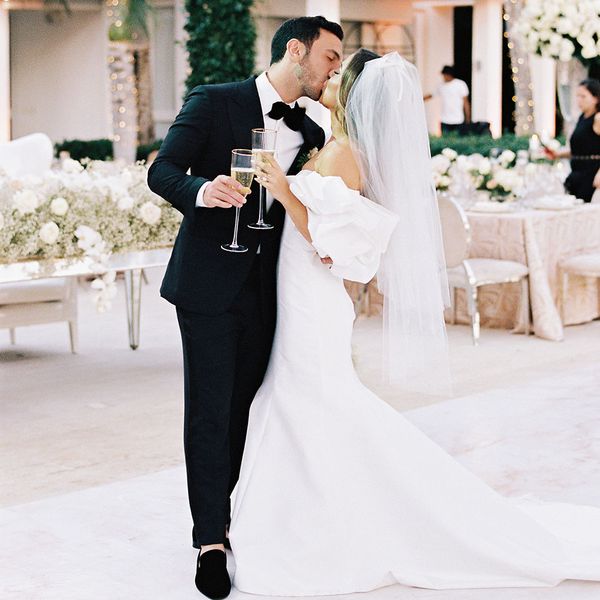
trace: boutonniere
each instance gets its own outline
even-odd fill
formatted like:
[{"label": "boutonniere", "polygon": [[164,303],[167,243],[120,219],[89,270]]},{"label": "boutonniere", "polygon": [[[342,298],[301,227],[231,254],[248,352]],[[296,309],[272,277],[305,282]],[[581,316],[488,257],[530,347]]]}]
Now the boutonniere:
[{"label": "boutonniere", "polygon": [[313,147],[308,151],[299,155],[297,162],[300,169],[319,152],[318,147]]}]

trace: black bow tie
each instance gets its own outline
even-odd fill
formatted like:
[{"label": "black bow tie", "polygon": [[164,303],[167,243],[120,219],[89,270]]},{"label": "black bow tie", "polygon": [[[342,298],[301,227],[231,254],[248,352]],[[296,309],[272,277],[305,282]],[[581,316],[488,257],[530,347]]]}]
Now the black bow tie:
[{"label": "black bow tie", "polygon": [[270,112],[268,114],[269,117],[275,120],[283,119],[285,123],[291,130],[298,131],[300,130],[305,114],[305,109],[301,107],[296,103],[293,108],[282,102],[275,102],[272,107]]}]

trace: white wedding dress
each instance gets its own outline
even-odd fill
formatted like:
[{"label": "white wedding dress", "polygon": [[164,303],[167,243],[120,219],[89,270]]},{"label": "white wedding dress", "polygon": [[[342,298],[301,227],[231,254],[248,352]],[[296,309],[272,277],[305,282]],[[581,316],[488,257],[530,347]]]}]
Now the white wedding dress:
[{"label": "white wedding dress", "polygon": [[[327,595],[366,591],[396,583],[434,589],[533,586],[552,586],[564,579],[600,580],[600,508],[506,499],[478,479],[360,382],[351,361],[351,339],[354,311],[342,278],[366,282],[374,275],[396,221],[395,215],[344,186],[342,179],[305,171],[290,179],[294,193],[309,208],[309,223],[314,249],[286,219],[279,262],[277,329],[268,372],[252,406],[240,479],[236,489],[230,536],[236,564],[234,585],[243,592],[283,596]],[[332,270],[322,264],[314,250],[335,260]]]}]

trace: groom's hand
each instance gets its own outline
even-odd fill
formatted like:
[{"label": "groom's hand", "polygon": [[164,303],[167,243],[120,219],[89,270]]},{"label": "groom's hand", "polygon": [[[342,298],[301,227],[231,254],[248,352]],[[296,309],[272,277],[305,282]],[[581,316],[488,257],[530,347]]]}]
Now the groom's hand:
[{"label": "groom's hand", "polygon": [[225,175],[220,175],[207,185],[202,199],[205,206],[209,208],[219,207],[221,208],[242,207],[246,202],[246,198],[238,191],[246,189],[234,179]]}]

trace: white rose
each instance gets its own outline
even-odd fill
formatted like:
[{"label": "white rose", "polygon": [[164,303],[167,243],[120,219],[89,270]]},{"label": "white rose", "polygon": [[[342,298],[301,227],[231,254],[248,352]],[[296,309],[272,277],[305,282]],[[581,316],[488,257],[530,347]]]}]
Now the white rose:
[{"label": "white rose", "polygon": [[101,235],[90,227],[83,225],[76,228],[75,235],[78,239],[77,246],[87,252],[91,252],[98,253],[104,251],[104,244]]},{"label": "white rose", "polygon": [[128,194],[122,194],[118,196],[117,205],[120,210],[125,211],[130,210],[134,205],[134,199]]},{"label": "white rose", "polygon": [[62,161],[62,168],[66,173],[75,174],[80,173],[84,169],[82,165],[77,161],[71,158],[67,158]]},{"label": "white rose", "polygon": [[496,188],[498,184],[495,179],[491,179],[491,180],[487,182],[486,187],[490,190],[492,190]]},{"label": "white rose", "polygon": [[513,151],[509,150],[504,150],[501,154],[499,158],[501,163],[505,165],[507,165],[511,163],[515,160],[516,156],[516,155]]},{"label": "white rose", "polygon": [[450,148],[445,148],[442,150],[442,154],[451,161],[455,160],[457,158],[458,154],[454,149]]},{"label": "white rose", "polygon": [[556,26],[557,31],[562,34],[567,34],[573,27],[573,22],[567,17],[563,17],[558,19]]},{"label": "white rose", "polygon": [[485,175],[489,174],[491,170],[491,163],[489,159],[485,158],[483,158],[479,164],[478,171],[479,169],[480,174]]},{"label": "white rose", "polygon": [[24,214],[31,213],[35,211],[39,205],[39,202],[36,194],[32,190],[26,189],[15,193],[13,200],[14,206],[22,215]]},{"label": "white rose", "polygon": [[64,216],[67,212],[69,208],[69,205],[65,198],[61,197],[58,197],[53,199],[50,205],[50,211],[54,214],[58,216]]},{"label": "white rose", "polygon": [[152,226],[156,224],[160,221],[161,215],[161,209],[152,202],[148,201],[140,207],[140,218],[147,224]]},{"label": "white rose", "polygon": [[39,236],[42,241],[47,244],[54,244],[57,240],[59,236],[59,228],[57,224],[51,221],[46,223],[40,228],[39,232]]},{"label": "white rose", "polygon": [[589,46],[584,46],[581,51],[582,58],[589,59],[595,58],[598,54],[598,51],[595,45],[596,44]]},{"label": "white rose", "polygon": [[432,167],[435,172],[442,173],[447,171],[450,166],[450,161],[444,154],[439,154],[432,157]]}]

